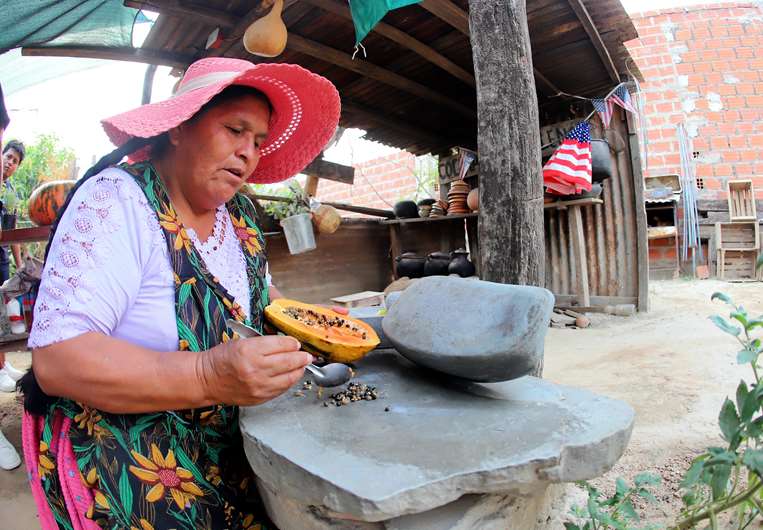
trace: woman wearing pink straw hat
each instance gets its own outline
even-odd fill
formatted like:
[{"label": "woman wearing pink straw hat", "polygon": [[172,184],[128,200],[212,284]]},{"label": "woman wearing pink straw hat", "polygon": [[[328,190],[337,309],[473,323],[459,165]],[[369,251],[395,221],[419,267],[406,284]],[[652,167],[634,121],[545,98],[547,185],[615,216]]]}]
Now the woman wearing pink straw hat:
[{"label": "woman wearing pink straw hat", "polygon": [[[271,527],[260,503],[251,471],[244,457],[238,423],[238,405],[258,405],[277,396],[299,380],[311,358],[293,338],[272,336],[235,340],[225,321],[230,317],[261,329],[264,308],[277,291],[267,283],[264,243],[251,202],[238,192],[244,182],[279,182],[299,172],[322,150],[335,131],[341,110],[337,91],[329,81],[292,64],[259,64],[220,58],[201,60],[190,66],[173,97],[103,120],[105,131],[119,148],[89,171],[70,195],[51,236],[29,340],[34,356],[33,369],[21,381],[25,393],[24,454],[43,528],[156,528],[202,528],[263,529]],[[118,164],[127,155],[131,163]]]}]

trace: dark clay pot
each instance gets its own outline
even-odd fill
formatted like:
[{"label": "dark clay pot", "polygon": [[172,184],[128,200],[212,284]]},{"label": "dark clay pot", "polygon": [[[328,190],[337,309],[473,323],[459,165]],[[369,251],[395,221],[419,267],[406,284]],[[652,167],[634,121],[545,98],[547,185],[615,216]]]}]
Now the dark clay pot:
[{"label": "dark clay pot", "polygon": [[603,139],[591,139],[592,171],[592,182],[599,182],[612,177],[612,167],[613,161],[609,145],[607,141]]},{"label": "dark clay pot", "polygon": [[470,277],[474,275],[476,271],[474,264],[468,259],[468,252],[464,250],[458,250],[453,252],[453,257],[448,267],[448,274],[456,274],[462,277]]},{"label": "dark clay pot", "polygon": [[448,273],[448,269],[451,259],[450,254],[442,252],[436,252],[428,255],[424,268],[424,276],[447,275]]},{"label": "dark clay pot", "polygon": [[396,266],[396,274],[398,278],[402,277],[419,278],[424,275],[424,271],[426,258],[419,256],[414,253],[405,253],[395,258]]},{"label": "dark clay pot", "polygon": [[417,204],[413,201],[401,201],[396,203],[394,207],[394,213],[397,218],[419,218],[418,208]]}]

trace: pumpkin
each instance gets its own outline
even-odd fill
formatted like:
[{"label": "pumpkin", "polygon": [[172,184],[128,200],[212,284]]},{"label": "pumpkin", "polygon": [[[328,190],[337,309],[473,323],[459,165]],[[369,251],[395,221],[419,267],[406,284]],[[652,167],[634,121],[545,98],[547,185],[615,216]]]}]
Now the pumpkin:
[{"label": "pumpkin", "polygon": [[287,299],[275,299],[265,308],[265,315],[268,322],[277,329],[299,340],[308,351],[313,351],[327,358],[329,361],[347,363],[356,361],[380,344],[380,340],[373,328],[364,322],[338,313],[330,309]]},{"label": "pumpkin", "polygon": [[77,182],[73,180],[56,180],[44,183],[35,189],[31,195],[28,204],[28,211],[30,220],[40,226],[49,225],[53,224],[56,219],[59,210],[64,204],[69,192]]}]

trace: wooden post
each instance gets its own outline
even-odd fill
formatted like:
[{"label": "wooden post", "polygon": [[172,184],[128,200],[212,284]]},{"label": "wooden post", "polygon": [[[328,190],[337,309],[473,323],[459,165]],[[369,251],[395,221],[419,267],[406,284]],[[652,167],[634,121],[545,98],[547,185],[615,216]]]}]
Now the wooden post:
[{"label": "wooden post", "polygon": [[543,197],[538,112],[525,0],[470,0],[470,33],[477,89],[480,178],[480,207],[479,228],[481,279],[512,284],[544,286],[545,262],[543,219]]}]

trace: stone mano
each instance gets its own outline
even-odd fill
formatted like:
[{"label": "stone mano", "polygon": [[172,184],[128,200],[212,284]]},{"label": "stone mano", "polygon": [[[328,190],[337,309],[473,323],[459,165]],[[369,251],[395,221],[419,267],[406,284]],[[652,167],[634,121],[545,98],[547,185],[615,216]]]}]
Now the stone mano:
[{"label": "stone mano", "polygon": [[544,349],[544,343],[555,298],[551,292],[543,288],[511,285],[453,277],[428,277],[418,280],[404,291],[389,309],[382,322],[384,333],[397,350],[408,359],[423,366],[469,380],[487,382],[504,381],[529,374],[541,363]]},{"label": "stone mano", "polygon": [[[274,522],[282,528],[402,528],[398,522],[413,514],[427,513],[469,494],[533,495],[544,491],[549,484],[589,479],[601,475],[617,461],[627,445],[634,419],[633,410],[625,403],[529,377],[503,383],[483,384],[459,380],[419,368],[392,351],[374,351],[357,364],[357,381],[378,387],[380,399],[337,408],[324,406],[314,393],[299,398],[290,392],[260,406],[242,409],[241,423],[245,449]],[[379,522],[394,520],[398,523],[352,523],[346,521]]]}]

